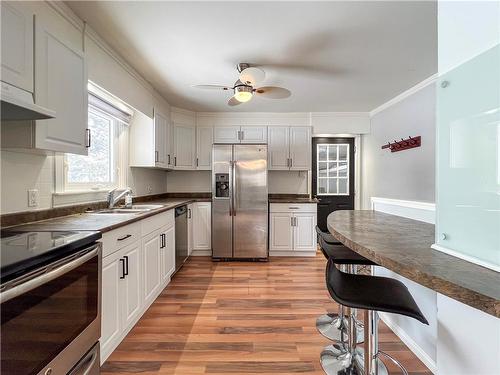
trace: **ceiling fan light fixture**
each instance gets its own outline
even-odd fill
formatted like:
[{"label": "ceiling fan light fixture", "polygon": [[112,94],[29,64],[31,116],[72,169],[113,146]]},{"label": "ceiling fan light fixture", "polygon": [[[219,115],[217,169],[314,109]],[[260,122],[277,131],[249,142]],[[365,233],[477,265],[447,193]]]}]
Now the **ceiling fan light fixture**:
[{"label": "ceiling fan light fixture", "polygon": [[247,102],[252,99],[253,93],[252,87],[241,85],[243,86],[236,86],[234,89],[235,93],[234,94],[234,98],[240,102],[242,103]]}]

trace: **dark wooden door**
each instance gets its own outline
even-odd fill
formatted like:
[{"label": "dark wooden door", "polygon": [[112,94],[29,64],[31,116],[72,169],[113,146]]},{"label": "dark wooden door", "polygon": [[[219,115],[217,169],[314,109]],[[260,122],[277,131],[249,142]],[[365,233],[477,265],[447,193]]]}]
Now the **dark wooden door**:
[{"label": "dark wooden door", "polygon": [[324,231],[328,231],[327,226],[327,216],[332,212],[338,210],[350,210],[354,209],[354,189],[355,183],[354,179],[355,175],[354,170],[354,138],[313,138],[312,157],[312,194],[319,200],[317,212],[317,224]]}]

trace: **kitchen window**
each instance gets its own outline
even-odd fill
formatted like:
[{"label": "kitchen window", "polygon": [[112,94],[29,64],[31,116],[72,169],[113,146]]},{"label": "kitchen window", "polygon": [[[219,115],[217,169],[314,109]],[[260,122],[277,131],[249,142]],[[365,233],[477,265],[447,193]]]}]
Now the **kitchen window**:
[{"label": "kitchen window", "polygon": [[56,186],[57,194],[71,194],[107,191],[113,188],[126,186],[128,157],[128,126],[131,116],[131,111],[125,111],[120,103],[113,104],[112,100],[108,97],[103,98],[93,93],[89,93],[88,119],[89,139],[88,155],[66,154],[59,156],[56,160],[56,172],[59,176]]}]

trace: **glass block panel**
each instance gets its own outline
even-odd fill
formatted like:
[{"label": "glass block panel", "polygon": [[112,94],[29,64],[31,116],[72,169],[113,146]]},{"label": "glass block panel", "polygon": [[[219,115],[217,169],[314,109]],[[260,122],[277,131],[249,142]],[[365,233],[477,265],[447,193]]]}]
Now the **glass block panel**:
[{"label": "glass block panel", "polygon": [[336,161],[338,158],[338,146],[336,145],[329,145],[328,150],[328,154],[329,160],[334,161]]},{"label": "glass block panel", "polygon": [[318,162],[318,176],[321,177],[327,177],[327,167],[328,163],[326,162]]},{"label": "glass block panel", "polygon": [[338,182],[338,193],[341,194],[348,194],[348,179],[346,178],[342,179],[339,179]]},{"label": "glass block panel", "polygon": [[327,161],[327,152],[328,146],[326,145],[319,145],[317,146],[318,154],[318,161]]},{"label": "glass block panel", "polygon": [[331,177],[337,177],[338,163],[336,162],[329,162],[328,165],[328,176]]},{"label": "glass block panel", "polygon": [[341,161],[347,161],[348,159],[348,145],[339,145],[339,158],[337,158]]},{"label": "glass block panel", "polygon": [[320,178],[319,177],[318,182],[317,194],[327,194],[328,192],[328,179],[326,178]]},{"label": "glass block panel", "polygon": [[328,180],[328,184],[329,194],[336,194],[338,193],[337,186],[337,178],[329,178]]},{"label": "glass block panel", "polygon": [[347,162],[340,162],[338,168],[338,173],[339,177],[347,177],[348,170],[348,166]]}]

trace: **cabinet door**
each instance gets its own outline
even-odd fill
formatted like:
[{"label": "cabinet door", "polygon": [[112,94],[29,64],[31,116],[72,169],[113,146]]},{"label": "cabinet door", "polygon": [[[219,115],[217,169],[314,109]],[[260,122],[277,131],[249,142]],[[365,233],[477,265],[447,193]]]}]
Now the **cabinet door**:
[{"label": "cabinet door", "polygon": [[316,234],[315,230],[316,222],[316,213],[294,213],[293,216],[294,224],[293,237],[294,251],[316,251]]},{"label": "cabinet door", "polygon": [[290,146],[291,170],[309,170],[311,167],[311,127],[290,127]]},{"label": "cabinet door", "polygon": [[193,213],[193,250],[211,250],[211,202],[199,202],[195,204],[196,209]]},{"label": "cabinet door", "polygon": [[268,170],[289,170],[289,127],[277,126],[272,126],[268,128]]},{"label": "cabinet door", "polygon": [[116,341],[119,339],[121,332],[120,316],[121,304],[121,284],[123,273],[122,262],[120,262],[118,254],[103,258],[103,264],[101,274],[102,283],[101,322],[101,336],[100,341],[102,354],[102,358],[107,357],[116,345]]},{"label": "cabinet door", "polygon": [[1,10],[1,80],[26,91],[33,92],[33,13],[29,9],[29,4],[22,2],[11,2],[1,1]]},{"label": "cabinet door", "polygon": [[254,126],[241,126],[241,143],[247,143],[266,144],[268,139],[267,138],[267,127],[265,126],[260,127]]},{"label": "cabinet door", "polygon": [[270,218],[270,250],[293,250],[293,236],[292,217],[292,213],[271,213]]},{"label": "cabinet door", "polygon": [[83,52],[74,48],[61,32],[53,32],[50,26],[36,18],[35,45],[35,103],[55,111],[57,116],[53,119],[36,121],[36,147],[41,149],[78,154],[87,155],[87,146],[90,140],[87,134],[88,101],[87,94],[87,78],[85,61]]},{"label": "cabinet door", "polygon": [[193,248],[193,213],[195,204],[189,204],[188,207],[187,222],[188,230],[187,228],[188,234],[188,256],[190,256],[192,252]]},{"label": "cabinet door", "polygon": [[211,159],[212,159],[213,127],[197,127],[197,131],[196,140],[197,149],[196,166],[198,170],[211,170],[212,166]]},{"label": "cabinet door", "polygon": [[156,297],[161,285],[160,252],[160,231],[158,230],[151,233],[143,238],[142,249],[143,277],[143,297],[147,304],[153,301]]},{"label": "cabinet door", "polygon": [[170,228],[161,230],[164,237],[164,242],[161,247],[161,266],[162,284],[164,285],[173,273],[175,269],[175,227],[171,226]]},{"label": "cabinet door", "polygon": [[174,123],[174,144],[175,148],[174,159],[174,169],[195,169],[195,155],[196,151],[195,136],[195,127],[191,125],[187,125]]},{"label": "cabinet door", "polygon": [[155,165],[158,167],[166,168],[168,164],[167,163],[167,153],[166,155],[167,147],[167,133],[166,135],[167,127],[167,123],[166,116],[160,113],[155,111],[154,117],[155,135]]},{"label": "cabinet door", "polygon": [[214,126],[214,143],[227,143],[231,144],[234,143],[240,143],[239,136],[240,126]]},{"label": "cabinet door", "polygon": [[126,268],[126,275],[122,282],[122,326],[124,330],[136,321],[135,320],[141,312],[142,305],[141,292],[141,280],[140,243],[138,240],[137,242],[127,247],[120,251],[125,262]]}]

